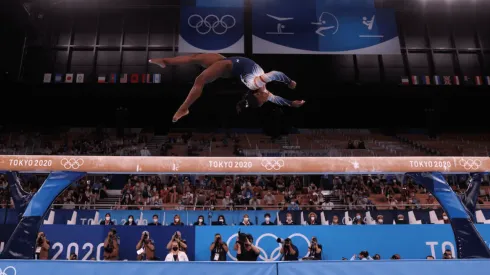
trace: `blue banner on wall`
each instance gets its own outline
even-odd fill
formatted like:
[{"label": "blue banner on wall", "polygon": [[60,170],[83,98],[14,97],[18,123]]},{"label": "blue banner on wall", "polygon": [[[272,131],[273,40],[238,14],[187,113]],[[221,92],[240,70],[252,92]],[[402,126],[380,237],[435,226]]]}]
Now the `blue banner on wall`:
[{"label": "blue banner on wall", "polygon": [[[103,243],[109,231],[113,226],[88,226],[66,225],[44,225],[41,229],[46,235],[50,242],[51,246],[49,254],[50,258],[54,260],[64,260],[68,259],[70,254],[74,252],[78,254],[79,259],[88,260],[94,258],[97,260],[103,259]],[[180,231],[187,244],[187,254],[190,260],[194,260],[195,242],[195,236],[194,227],[177,227],[133,226],[115,226],[120,240],[119,260],[136,260],[136,246],[141,237],[142,232],[146,230],[149,232],[150,239],[153,239],[156,246],[156,256],[163,260],[168,253],[166,246],[175,232]]]},{"label": "blue banner on wall", "polygon": [[[293,244],[297,246],[301,257],[305,257],[312,237],[316,235],[319,243],[323,245],[323,260],[339,260],[343,257],[349,258],[353,255],[365,250],[369,251],[371,255],[379,254],[385,259],[399,253],[405,259],[425,259],[429,254],[440,260],[445,249],[451,249],[456,256],[454,237],[450,225],[382,225],[380,226],[278,226],[272,227],[268,226],[248,227],[222,227],[218,228],[200,227],[196,228],[196,261],[202,261],[209,260],[210,253],[208,248],[216,233],[220,233],[229,246],[228,260],[236,260],[236,252],[231,249],[235,243],[238,230],[253,235],[254,243],[261,251],[259,260],[266,261],[276,261],[281,259],[280,246],[277,242],[277,238],[291,238]],[[478,225],[477,228],[485,240],[490,240],[490,225]]]},{"label": "blue banner on wall", "polygon": [[297,1],[293,0],[275,0],[271,1],[253,1],[253,53],[258,54],[400,54],[400,47],[394,10],[388,9],[377,9],[361,0],[359,5],[332,5],[330,1],[314,0]]},{"label": "blue banner on wall", "polygon": [[181,5],[180,22],[179,52],[184,53],[218,52],[225,53],[244,53],[244,0],[229,0],[225,1],[219,0],[199,0],[193,5]]}]

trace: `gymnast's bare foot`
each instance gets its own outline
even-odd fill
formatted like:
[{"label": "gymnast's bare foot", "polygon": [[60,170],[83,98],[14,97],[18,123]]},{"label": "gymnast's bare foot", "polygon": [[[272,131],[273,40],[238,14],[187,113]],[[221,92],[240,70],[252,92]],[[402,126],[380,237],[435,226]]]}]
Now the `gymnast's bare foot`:
[{"label": "gymnast's bare foot", "polygon": [[187,109],[182,109],[178,108],[180,109],[174,114],[172,122],[174,123],[181,119],[183,117],[189,114],[189,110]]},{"label": "gymnast's bare foot", "polygon": [[161,67],[161,68],[165,68],[166,66],[166,64],[162,61],[164,60],[158,59],[151,59],[150,58],[149,63],[157,65]]}]

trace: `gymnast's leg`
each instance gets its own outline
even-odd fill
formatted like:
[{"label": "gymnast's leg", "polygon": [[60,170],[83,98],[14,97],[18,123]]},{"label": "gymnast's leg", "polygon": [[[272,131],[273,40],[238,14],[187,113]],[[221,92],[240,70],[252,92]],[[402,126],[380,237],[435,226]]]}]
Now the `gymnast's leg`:
[{"label": "gymnast's leg", "polygon": [[204,85],[208,83],[212,82],[221,77],[229,73],[232,69],[232,62],[229,60],[223,60],[213,64],[208,68],[203,71],[195,80],[194,84],[189,93],[185,101],[180,107],[175,114],[173,118],[173,122],[177,122],[181,118],[189,113],[189,107],[201,96]]},{"label": "gymnast's leg", "polygon": [[203,54],[194,54],[190,55],[180,56],[165,58],[161,58],[149,59],[149,63],[158,65],[164,69],[167,65],[177,65],[196,64],[207,68],[213,64],[224,59],[225,57],[219,54],[213,53],[207,53]]}]

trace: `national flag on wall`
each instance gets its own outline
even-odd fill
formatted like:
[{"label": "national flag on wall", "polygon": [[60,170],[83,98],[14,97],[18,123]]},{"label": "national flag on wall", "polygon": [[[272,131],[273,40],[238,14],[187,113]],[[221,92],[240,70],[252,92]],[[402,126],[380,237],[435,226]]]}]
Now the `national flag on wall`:
[{"label": "national flag on wall", "polygon": [[490,76],[486,76],[485,79],[485,83],[488,85],[490,85]]},{"label": "national flag on wall", "polygon": [[475,81],[476,85],[482,85],[482,81],[481,76],[475,76]]},{"label": "national flag on wall", "polygon": [[422,76],[421,78],[422,84],[426,85],[430,85],[431,83],[430,76]]},{"label": "national flag on wall", "polygon": [[46,73],[44,74],[43,83],[51,83],[52,78],[52,74],[50,73]]},{"label": "national flag on wall", "polygon": [[106,83],[106,76],[105,75],[102,75],[98,76],[98,83]]},{"label": "national flag on wall", "polygon": [[452,80],[454,85],[460,85],[459,76],[453,76],[453,79]]},{"label": "national flag on wall", "polygon": [[146,80],[146,74],[141,74],[141,81],[142,83],[146,83],[147,78]]},{"label": "national flag on wall", "polygon": [[127,74],[122,74],[120,79],[120,83],[128,83],[128,78]]},{"label": "national flag on wall", "polygon": [[67,74],[65,76],[65,83],[73,83],[73,74],[71,73]]},{"label": "national flag on wall", "polygon": [[76,83],[84,83],[84,74],[77,74]]},{"label": "national flag on wall", "polygon": [[139,83],[139,75],[137,74],[131,74],[130,82],[133,83]]},{"label": "national flag on wall", "polygon": [[[161,74],[154,74],[153,77],[153,83],[161,83]],[[408,82],[408,77],[407,80]]]},{"label": "national flag on wall", "polygon": [[473,80],[472,81],[471,77],[467,76],[464,76],[464,81],[466,85],[474,85]]},{"label": "national flag on wall", "polygon": [[152,83],[152,78],[151,74],[146,74],[146,83]]},{"label": "national flag on wall", "polygon": [[415,85],[419,85],[418,76],[412,75],[411,79],[412,77],[412,84]]},{"label": "national flag on wall", "polygon": [[61,83],[62,81],[62,74],[56,74],[55,77],[55,83]]},{"label": "national flag on wall", "polygon": [[434,84],[437,85],[441,85],[441,81],[440,76],[435,75],[434,78]]},{"label": "national flag on wall", "polygon": [[110,83],[117,83],[117,74],[110,74],[109,84]]},{"label": "national flag on wall", "polygon": [[451,81],[451,77],[449,76],[443,76],[443,85],[452,85]]},{"label": "national flag on wall", "polygon": [[401,79],[401,84],[404,85],[409,85],[409,78],[405,76],[402,76]]}]

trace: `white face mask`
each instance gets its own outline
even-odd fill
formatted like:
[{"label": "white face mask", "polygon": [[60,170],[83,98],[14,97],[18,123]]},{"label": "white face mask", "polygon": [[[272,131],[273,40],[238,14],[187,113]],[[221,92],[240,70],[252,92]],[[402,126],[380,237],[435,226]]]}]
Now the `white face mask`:
[{"label": "white face mask", "polygon": [[378,219],[378,223],[381,223],[379,224],[383,223],[383,219]]},{"label": "white face mask", "polygon": [[158,222],[158,219],[153,219],[153,222],[156,223]]},{"label": "white face mask", "polygon": [[443,216],[444,221],[445,220],[448,220],[448,217],[447,216]]},{"label": "white face mask", "polygon": [[220,219],[219,222],[223,223],[225,221],[222,219]]},{"label": "white face mask", "polygon": [[105,217],[106,222],[107,221],[110,221],[110,217]]},{"label": "white face mask", "polygon": [[360,219],[362,217],[358,215],[357,214],[356,219]]},{"label": "white face mask", "polygon": [[270,220],[269,216],[268,218],[267,216],[265,219],[266,222],[269,222]]},{"label": "white face mask", "polygon": [[248,216],[247,218],[246,216],[243,220],[246,222],[249,220]]},{"label": "white face mask", "polygon": [[315,217],[313,216],[309,218],[313,221],[314,219],[315,221]]},{"label": "white face mask", "polygon": [[203,221],[202,217],[201,219],[200,217],[199,222],[202,223]]},{"label": "white face mask", "polygon": [[178,219],[174,219],[175,223],[177,223],[181,220]]},{"label": "white face mask", "polygon": [[131,218],[128,219],[129,222],[133,222],[133,219]]}]

